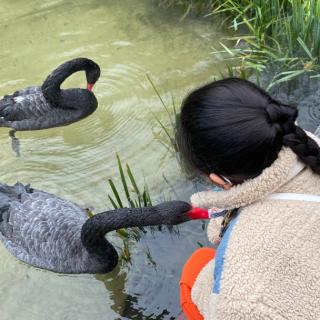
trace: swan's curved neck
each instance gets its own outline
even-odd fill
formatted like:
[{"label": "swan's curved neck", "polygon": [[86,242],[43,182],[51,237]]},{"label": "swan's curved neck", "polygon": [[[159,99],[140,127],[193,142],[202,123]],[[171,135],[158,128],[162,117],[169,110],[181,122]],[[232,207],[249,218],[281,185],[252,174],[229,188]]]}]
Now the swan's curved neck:
[{"label": "swan's curved neck", "polygon": [[72,74],[79,71],[88,70],[93,67],[89,60],[84,58],[77,58],[79,59],[74,59],[65,63],[61,65],[56,69],[47,77],[42,86],[42,91],[45,97],[50,103],[55,104],[59,103],[61,88],[60,90],[60,86],[64,81],[67,78]]},{"label": "swan's curved neck", "polygon": [[142,226],[158,225],[163,223],[163,220],[154,207],[148,208],[136,208],[132,209],[128,208],[114,210],[100,213],[87,220],[82,227],[81,235],[81,239],[84,246],[90,253],[100,256],[108,261],[112,256],[117,255],[114,248],[105,238],[105,234],[111,231],[123,228]]}]

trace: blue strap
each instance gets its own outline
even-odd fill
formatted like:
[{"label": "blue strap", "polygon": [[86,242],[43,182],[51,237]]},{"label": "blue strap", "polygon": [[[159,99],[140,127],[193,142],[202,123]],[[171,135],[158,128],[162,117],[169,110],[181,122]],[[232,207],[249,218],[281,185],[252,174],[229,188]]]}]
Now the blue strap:
[{"label": "blue strap", "polygon": [[215,261],[214,276],[214,280],[213,293],[218,294],[220,293],[221,279],[222,274],[224,265],[225,256],[230,237],[231,233],[236,222],[238,218],[239,214],[237,214],[230,222],[224,234],[218,247],[216,256]]}]

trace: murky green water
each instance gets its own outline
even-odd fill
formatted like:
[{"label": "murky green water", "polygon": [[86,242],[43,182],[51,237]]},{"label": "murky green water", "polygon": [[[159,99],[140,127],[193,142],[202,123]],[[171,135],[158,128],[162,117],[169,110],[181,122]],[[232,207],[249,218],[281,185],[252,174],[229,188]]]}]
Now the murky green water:
[{"label": "murky green water", "polygon": [[[165,119],[163,110],[144,74],[149,73],[165,98],[172,92],[178,102],[189,88],[200,85],[216,74],[220,61],[215,61],[209,53],[213,44],[223,36],[218,28],[214,29],[211,24],[191,18],[179,22],[181,12],[161,9],[151,0],[93,1],[46,1],[0,0],[0,34],[1,40],[0,63],[0,96],[29,85],[40,84],[51,70],[66,60],[79,56],[84,56],[94,59],[102,67],[102,75],[94,90],[99,102],[98,110],[87,119],[66,127],[40,131],[17,133],[21,143],[21,158],[17,158],[11,149],[7,129],[0,128],[0,162],[1,182],[13,183],[18,180],[84,205],[93,205],[97,212],[110,206],[107,200],[107,178],[116,176],[115,150],[119,152],[122,158],[129,161],[134,171],[150,185],[152,195],[159,199],[167,195],[168,185],[164,182],[163,173],[174,186],[182,199],[191,193],[191,187],[183,180],[175,160],[155,138],[154,132],[159,129],[149,109]],[[196,222],[180,227],[180,236],[171,235],[167,232],[148,233],[133,249],[132,267],[119,269],[106,276],[98,277],[89,275],[67,276],[39,270],[23,264],[10,256],[0,243],[0,320],[15,319],[171,319],[179,312],[178,283],[181,267],[191,252],[198,246],[197,241],[206,242],[201,223]],[[64,86],[85,87],[84,73],[72,77]],[[157,266],[153,266],[147,258],[147,245]]]}]

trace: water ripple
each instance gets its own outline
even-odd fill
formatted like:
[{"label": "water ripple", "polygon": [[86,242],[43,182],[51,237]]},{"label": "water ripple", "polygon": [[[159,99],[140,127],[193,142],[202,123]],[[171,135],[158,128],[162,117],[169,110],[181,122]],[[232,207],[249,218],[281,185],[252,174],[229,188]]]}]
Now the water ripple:
[{"label": "water ripple", "polygon": [[[154,200],[166,199],[169,188],[162,177],[163,171],[172,185],[191,192],[187,184],[179,175],[179,169],[174,158],[154,139],[153,130],[157,125],[150,110],[166,121],[166,117],[157,96],[146,78],[146,74],[150,75],[165,99],[172,93],[178,102],[190,87],[205,83],[215,71],[214,65],[209,63],[211,47],[215,38],[213,27],[187,18],[178,24],[178,12],[162,10],[152,2],[145,0],[102,1],[90,0],[85,2],[78,0],[68,1],[52,0],[44,2],[39,0],[29,1],[27,7],[20,1],[10,1],[0,0],[0,25],[2,40],[6,45],[1,54],[0,95],[10,93],[24,86],[42,83],[50,71],[62,62],[80,55],[91,58],[101,65],[101,77],[93,90],[100,104],[94,113],[82,121],[63,127],[31,132],[17,132],[21,148],[21,157],[17,158],[11,148],[11,142],[6,128],[0,128],[0,162],[1,182],[13,184],[17,181],[31,183],[33,187],[50,192],[85,206],[94,206],[96,212],[111,207],[106,195],[110,191],[107,184],[108,177],[119,182],[115,151],[119,153],[124,162],[128,161],[140,184],[148,183]],[[1,320],[18,319],[120,319],[148,319],[170,319],[177,313],[178,303],[177,283],[181,267],[186,258],[197,245],[196,241],[206,238],[200,224],[181,228],[180,238],[166,233],[147,234],[132,250],[134,259],[132,269],[123,267],[106,276],[64,276],[33,268],[18,261],[10,255],[0,242],[0,296]],[[85,73],[77,73],[63,84],[63,88],[85,86]],[[146,257],[147,245],[158,266],[156,272]]]}]

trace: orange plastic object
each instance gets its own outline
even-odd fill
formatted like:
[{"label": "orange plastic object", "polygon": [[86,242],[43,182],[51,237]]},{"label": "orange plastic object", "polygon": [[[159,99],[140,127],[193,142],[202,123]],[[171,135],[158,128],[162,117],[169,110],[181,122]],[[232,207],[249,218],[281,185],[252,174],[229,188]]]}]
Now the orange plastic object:
[{"label": "orange plastic object", "polygon": [[200,248],[192,254],[185,264],[183,269],[180,281],[180,304],[182,309],[188,320],[203,320],[204,318],[200,313],[196,305],[192,302],[191,295],[191,291],[197,277],[199,273],[206,264],[215,257],[216,251],[212,248]]}]

